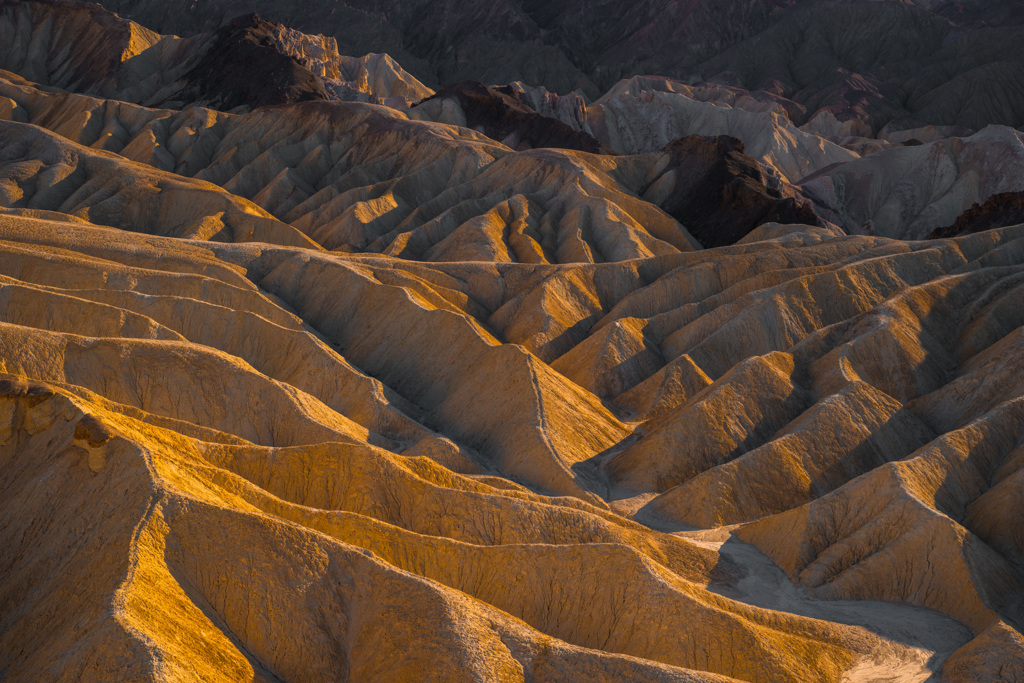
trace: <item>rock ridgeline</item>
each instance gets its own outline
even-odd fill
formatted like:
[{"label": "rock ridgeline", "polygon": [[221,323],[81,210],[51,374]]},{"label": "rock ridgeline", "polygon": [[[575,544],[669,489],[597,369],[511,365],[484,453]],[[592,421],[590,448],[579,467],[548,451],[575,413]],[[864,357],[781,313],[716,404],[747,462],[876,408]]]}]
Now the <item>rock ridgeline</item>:
[{"label": "rock ridgeline", "polygon": [[[462,84],[431,98],[386,55],[344,58],[335,40],[251,17],[185,38],[155,33],[92,5],[51,1],[0,4],[0,410],[0,677],[5,680],[276,681],[366,680],[739,682],[1012,681],[1024,678],[1024,306],[1024,225],[1018,219],[1023,144],[1015,129],[925,127],[872,138],[837,105],[812,128],[785,97],[657,77],[627,78],[593,103],[526,85]],[[924,9],[833,8],[835,12],[941,17],[981,31],[982,8],[935,1]],[[255,92],[203,60],[220,49],[225,61],[248,55],[276,86]],[[840,96],[864,113],[877,110],[871,83],[850,79]],[[476,3],[480,23],[512,16],[506,3]],[[528,5],[545,27],[561,26],[560,5]],[[716,6],[739,21],[759,7],[736,1]],[[506,23],[511,39],[529,35],[529,24]],[[184,18],[205,21],[215,2]],[[797,17],[781,6],[761,17]]]}]

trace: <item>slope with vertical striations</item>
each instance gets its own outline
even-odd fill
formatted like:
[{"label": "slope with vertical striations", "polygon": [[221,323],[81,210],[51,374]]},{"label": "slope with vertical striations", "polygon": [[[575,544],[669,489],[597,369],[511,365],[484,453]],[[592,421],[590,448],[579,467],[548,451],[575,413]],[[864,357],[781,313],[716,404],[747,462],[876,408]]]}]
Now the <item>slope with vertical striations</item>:
[{"label": "slope with vertical striations", "polygon": [[[56,90],[5,72],[0,87],[0,447],[0,675],[9,680],[527,680],[806,681],[1011,679],[1024,668],[1024,540],[1021,536],[1024,453],[1024,225],[920,242],[845,233],[833,224],[801,225],[799,191],[727,138],[683,140],[660,152],[618,156],[546,148],[515,151],[483,135],[366,103],[306,102],[232,114],[205,108],[159,109]],[[985,163],[966,168],[971,146],[1006,132],[991,128],[973,138],[882,151],[823,171],[810,183],[871,176],[876,160],[950,151],[966,177],[984,177]],[[266,29],[325,77],[334,78],[329,43]],[[687,221],[734,244],[700,251],[675,215]],[[872,211],[873,184],[866,181],[833,210]],[[905,176],[952,213],[943,178]],[[754,100],[735,110],[780,116],[785,103]],[[758,214],[732,235],[729,214]]]},{"label": "slope with vertical striations", "polygon": [[[77,505],[76,477],[143,476],[127,486],[148,500],[125,547],[135,570],[80,599],[121,604],[106,629],[127,628],[118,643],[155,642],[163,666],[201,673],[207,658],[285,678],[321,677],[327,666],[378,676],[366,661],[294,656],[285,644],[323,620],[284,601],[296,579],[311,597],[334,583],[308,562],[319,557],[387,593],[394,567],[429,580],[405,578],[406,619],[453,624],[433,646],[409,632],[421,654],[440,646],[460,658],[462,639],[485,622],[498,629],[505,612],[560,640],[570,670],[686,676],[663,665],[710,671],[745,680],[832,679],[870,659],[928,670],[921,643],[841,612],[829,623],[746,606],[745,571],[728,553],[644,528],[628,519],[711,528],[757,518],[734,533],[760,547],[820,597],[911,602],[951,615],[982,635],[1020,620],[1014,508],[999,502],[1013,491],[1018,397],[1014,376],[982,386],[971,378],[1018,355],[1020,321],[1004,313],[1020,289],[1021,231],[1013,228],[924,246],[833,236],[821,228],[782,231],[772,239],[709,252],[619,264],[546,267],[492,264],[417,264],[273,246],[172,240],[15,210],[0,222],[5,319],[0,330],[11,415],[7,459],[13,520],[40,519],[26,509],[33,488],[60,475],[67,506]],[[17,653],[44,608],[39,592],[7,592],[6,656],[28,665]],[[389,618],[343,596],[328,594],[362,630],[307,633],[307,642],[373,643]],[[966,553],[963,567],[922,562],[885,583],[869,543],[885,542],[891,562],[910,562],[922,541],[939,553]],[[587,373],[624,370],[595,362],[608,353],[625,359],[638,339],[650,352],[647,364],[600,392],[620,417],[604,408]],[[884,521],[902,497],[917,501],[939,476],[949,480],[922,523]],[[71,546],[56,519],[32,532],[57,557],[92,557],[91,533]],[[810,505],[859,509],[864,521],[814,512],[815,525],[835,518],[862,530],[854,537],[795,521]],[[823,537],[848,545],[842,581],[825,565],[809,573]],[[487,666],[510,658],[529,666],[539,632],[522,630]],[[18,545],[10,587],[34,585],[26,568],[43,558]],[[956,461],[929,455],[966,438],[1001,439],[985,449],[962,446]],[[431,616],[439,585],[470,595]],[[240,545],[208,543],[214,525],[230,524]],[[815,550],[789,558],[795,523]],[[200,650],[174,633],[223,633]],[[923,445],[904,474],[881,484],[897,461]],[[97,628],[92,652],[109,655],[113,636]],[[213,577],[240,572],[243,588],[225,591]],[[246,616],[252,589],[275,601]],[[687,484],[719,493],[695,506]],[[153,666],[146,657],[125,655],[121,666]],[[948,652],[967,640],[950,634],[937,651]],[[750,487],[770,473],[777,485]],[[770,384],[785,400],[777,404],[765,391]],[[619,660],[597,649],[640,658]],[[869,349],[896,344],[885,356]],[[729,641],[728,656],[712,644]],[[559,359],[574,355],[573,372]]]},{"label": "slope with vertical striations", "polygon": [[[670,667],[706,670],[747,680],[802,680],[812,675],[835,679],[859,657],[899,656],[900,646],[863,628],[767,612],[708,592],[708,583],[734,581],[740,570],[708,549],[643,527],[609,511],[597,496],[569,487],[580,498],[546,498],[493,476],[500,473],[540,490],[565,488],[573,464],[625,437],[625,430],[584,390],[569,383],[521,347],[500,344],[465,313],[436,308],[422,297],[437,286],[410,276],[402,285],[382,282],[398,269],[286,248],[215,246],[116,232],[89,224],[10,216],[0,222],[4,296],[23,300],[0,325],[10,426],[5,471],[11,547],[3,642],[11,676],[30,670],[36,660],[12,654],[38,636],[49,598],[33,586],[40,562],[98,563],[112,572],[77,595],[79,619],[93,619],[86,642],[73,635],[85,622],[72,620],[48,636],[49,649],[78,643],[64,670],[87,666],[157,678],[245,671],[288,678],[321,678],[331,670],[371,677],[384,673],[356,654],[338,657],[313,643],[337,643],[345,651],[411,646],[409,663],[390,662],[392,676],[430,657],[433,670],[502,678],[501,666],[569,667],[577,675],[698,677]],[[363,366],[384,380],[354,406],[329,395],[335,384],[296,377],[243,339],[257,339],[321,355],[321,372],[372,388],[374,380],[358,378]],[[363,277],[357,308],[333,309],[302,279],[319,267],[322,288],[337,278]],[[37,512],[33,491],[46,480],[63,503]],[[410,346],[456,349],[463,362],[414,353]],[[209,336],[203,329],[230,311],[230,335]],[[425,619],[448,625],[425,640],[411,626]],[[476,629],[498,629],[501,640],[465,641]],[[542,640],[554,661],[542,666],[530,658]],[[384,605],[391,592],[406,605],[401,618]],[[90,533],[78,537],[63,516],[80,519]],[[126,652],[117,665],[105,660],[115,643]],[[210,534],[226,524],[233,530],[229,543]],[[358,308],[376,311],[377,325],[364,323]],[[300,588],[310,601],[304,608],[288,597]],[[130,491],[131,501],[105,497],[114,490]],[[437,647],[450,653],[451,665],[435,660]],[[476,368],[487,369],[487,389],[475,379]],[[494,651],[483,660],[471,652],[480,646]],[[322,627],[324,604],[338,605]],[[601,488],[581,473],[578,486]],[[136,532],[120,540],[117,523]],[[204,646],[177,634],[203,635]],[[282,300],[306,322],[277,307]],[[521,382],[534,383],[535,404]],[[373,606],[355,597],[369,589]]]},{"label": "slope with vertical striations", "polygon": [[164,171],[214,183],[250,201],[320,245],[330,250],[363,251],[428,260],[498,260],[534,263],[619,260],[686,251],[701,247],[678,221],[637,194],[662,174],[668,154],[620,158],[551,149],[514,152],[482,135],[452,126],[412,121],[396,110],[361,103],[311,102],[292,108],[265,108],[241,116],[194,107],[180,112],[145,108],[78,95],[46,93],[12,76],[0,82],[0,116],[15,123],[34,123],[84,146],[99,148]]}]

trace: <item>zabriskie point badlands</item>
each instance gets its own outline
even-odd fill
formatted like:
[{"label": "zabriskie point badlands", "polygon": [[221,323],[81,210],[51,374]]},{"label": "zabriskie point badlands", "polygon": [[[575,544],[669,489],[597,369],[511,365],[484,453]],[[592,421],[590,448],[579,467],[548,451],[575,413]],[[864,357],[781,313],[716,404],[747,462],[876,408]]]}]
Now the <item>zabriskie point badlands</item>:
[{"label": "zabriskie point badlands", "polygon": [[1024,0],[408,0],[0,0],[0,682],[27,681],[332,681],[995,682],[1024,680]]}]

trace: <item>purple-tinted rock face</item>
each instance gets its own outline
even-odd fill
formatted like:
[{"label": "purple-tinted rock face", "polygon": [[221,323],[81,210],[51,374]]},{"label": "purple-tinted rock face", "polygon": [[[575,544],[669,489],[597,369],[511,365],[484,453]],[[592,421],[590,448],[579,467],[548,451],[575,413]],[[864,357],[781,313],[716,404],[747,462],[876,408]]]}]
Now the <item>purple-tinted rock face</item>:
[{"label": "purple-tinted rock face", "polygon": [[216,32],[211,47],[195,67],[185,75],[187,86],[174,97],[186,101],[200,101],[221,109],[230,109],[240,106],[261,106],[287,104],[310,100],[325,100],[331,98],[322,80],[310,71],[295,58],[280,51],[270,37],[274,25],[255,14],[235,18]]},{"label": "purple-tinted rock face", "polygon": [[614,153],[589,134],[574,129],[559,120],[539,114],[521,100],[513,90],[505,86],[489,87],[478,82],[466,81],[451,85],[437,92],[431,99],[456,98],[465,115],[467,126],[480,131],[493,139],[504,142],[517,149],[552,147],[582,151],[598,154]]},{"label": "purple-tinted rock face", "polygon": [[792,98],[811,118],[819,109],[843,116],[864,116],[868,127],[876,131],[893,122],[904,128],[925,125],[964,125],[976,130],[987,124],[1022,125],[1021,86],[1024,10],[1018,0],[987,0],[983,2],[898,1],[740,0],[497,0],[489,3],[448,0],[349,0],[342,2],[191,0],[102,0],[101,4],[155,30],[182,35],[213,31],[245,8],[302,31],[334,36],[345,53],[387,52],[423,82],[435,88],[469,79],[491,84],[518,80],[563,94],[577,88],[594,98],[620,79],[640,74],[713,81]]},{"label": "purple-tinted rock face", "polygon": [[993,195],[980,204],[976,203],[959,216],[952,225],[938,228],[930,235],[930,239],[944,238],[976,233],[994,228],[1024,223],[1024,192],[1008,192]]},{"label": "purple-tinted rock face", "polygon": [[703,246],[712,247],[735,243],[762,223],[771,222],[818,225],[819,221],[810,202],[801,196],[798,189],[781,179],[775,171],[745,154],[743,144],[737,139],[727,136],[708,137],[689,136],[672,142],[665,148],[672,160],[664,171],[675,173],[675,184],[669,198],[660,203],[661,207],[682,222]]}]

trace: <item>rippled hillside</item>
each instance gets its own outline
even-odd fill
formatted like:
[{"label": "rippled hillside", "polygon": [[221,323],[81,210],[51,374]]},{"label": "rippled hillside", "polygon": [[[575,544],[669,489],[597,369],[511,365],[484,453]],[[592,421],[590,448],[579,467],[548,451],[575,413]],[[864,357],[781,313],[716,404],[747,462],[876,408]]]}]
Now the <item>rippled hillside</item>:
[{"label": "rippled hillside", "polygon": [[[166,36],[85,2],[0,2],[0,471],[0,679],[12,681],[1024,681],[1024,140],[1015,120],[956,130],[937,118],[915,128],[871,128],[869,117],[802,120],[791,99],[735,85],[649,77],[626,78],[598,98],[523,84],[456,82],[435,90],[381,52],[345,56],[346,44],[251,15]],[[737,59],[753,37],[733,36],[715,59]],[[814,14],[797,6],[772,31]],[[963,16],[971,31],[988,30],[975,15]]]}]

